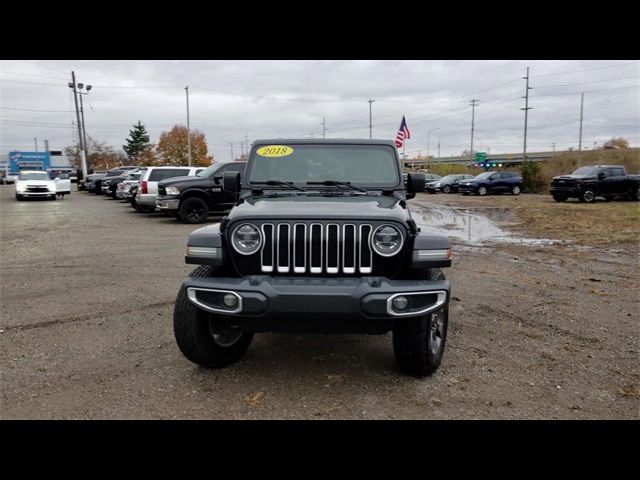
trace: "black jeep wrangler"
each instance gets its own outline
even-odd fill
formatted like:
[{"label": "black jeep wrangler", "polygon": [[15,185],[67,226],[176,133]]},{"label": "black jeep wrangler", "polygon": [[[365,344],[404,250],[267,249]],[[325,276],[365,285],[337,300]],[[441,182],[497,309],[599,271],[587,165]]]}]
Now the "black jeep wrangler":
[{"label": "black jeep wrangler", "polygon": [[237,195],[237,203],[221,223],[198,229],[189,235],[186,251],[186,263],[199,265],[180,287],[174,311],[174,331],[179,348],[188,359],[206,367],[220,367],[236,362],[244,355],[256,332],[392,333],[396,361],[404,371],[418,375],[429,375],[437,369],[442,359],[447,332],[450,286],[441,269],[451,265],[450,240],[436,229],[416,226],[405,201],[426,188],[424,174],[409,174],[404,184],[399,156],[393,140],[258,140],[252,146],[244,177],[237,172],[224,172],[223,189]]}]

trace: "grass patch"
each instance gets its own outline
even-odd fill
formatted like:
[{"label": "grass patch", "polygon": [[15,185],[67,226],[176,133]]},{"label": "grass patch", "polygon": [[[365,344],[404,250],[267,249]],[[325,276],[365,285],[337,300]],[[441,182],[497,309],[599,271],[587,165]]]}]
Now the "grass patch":
[{"label": "grass patch", "polygon": [[571,240],[583,245],[602,245],[614,243],[633,243],[638,244],[640,240],[640,204],[636,202],[598,202],[591,204],[584,204],[576,202],[556,203],[550,196],[531,196],[524,202],[517,205],[514,210],[521,223],[514,228],[543,238]]}]

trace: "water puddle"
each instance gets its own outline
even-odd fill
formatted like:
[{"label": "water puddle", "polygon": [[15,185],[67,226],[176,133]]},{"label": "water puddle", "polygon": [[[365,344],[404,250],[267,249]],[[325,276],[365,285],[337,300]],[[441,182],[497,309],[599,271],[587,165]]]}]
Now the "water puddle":
[{"label": "water puddle", "polygon": [[504,225],[515,224],[515,218],[511,209],[497,208],[482,209],[482,213],[475,210],[438,205],[411,205],[412,216],[418,225],[440,228],[450,238],[458,240],[456,243],[461,245],[480,246],[485,244],[498,242],[536,246],[545,245],[553,245],[559,243],[567,243],[549,239],[529,238],[520,236],[503,228]]}]

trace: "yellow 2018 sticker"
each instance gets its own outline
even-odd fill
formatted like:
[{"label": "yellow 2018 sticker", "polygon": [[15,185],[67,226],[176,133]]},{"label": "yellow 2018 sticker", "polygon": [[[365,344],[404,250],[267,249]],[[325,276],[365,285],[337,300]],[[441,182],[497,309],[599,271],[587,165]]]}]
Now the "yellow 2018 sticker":
[{"label": "yellow 2018 sticker", "polygon": [[281,145],[269,145],[257,149],[257,154],[264,157],[281,157],[291,155],[294,151],[292,147]]}]

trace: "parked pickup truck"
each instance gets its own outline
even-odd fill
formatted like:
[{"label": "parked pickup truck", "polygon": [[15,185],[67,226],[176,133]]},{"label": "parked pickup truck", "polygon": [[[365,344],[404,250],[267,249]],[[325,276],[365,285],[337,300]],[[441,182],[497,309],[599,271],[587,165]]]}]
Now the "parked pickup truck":
[{"label": "parked pickup truck", "polygon": [[628,175],[624,167],[619,165],[599,165],[581,167],[569,175],[554,177],[551,184],[550,192],[555,201],[563,202],[570,198],[578,198],[580,202],[592,203],[598,197],[602,197],[607,201],[612,201],[617,195],[632,200],[640,200],[640,175]]},{"label": "parked pickup truck", "polygon": [[156,207],[181,221],[190,224],[204,223],[210,214],[217,215],[224,215],[232,208],[236,200],[236,194],[224,191],[222,187],[222,179],[225,172],[229,171],[244,174],[246,162],[240,161],[212,165],[200,172],[195,176],[184,176],[161,181],[158,185],[158,194],[156,202]]}]

